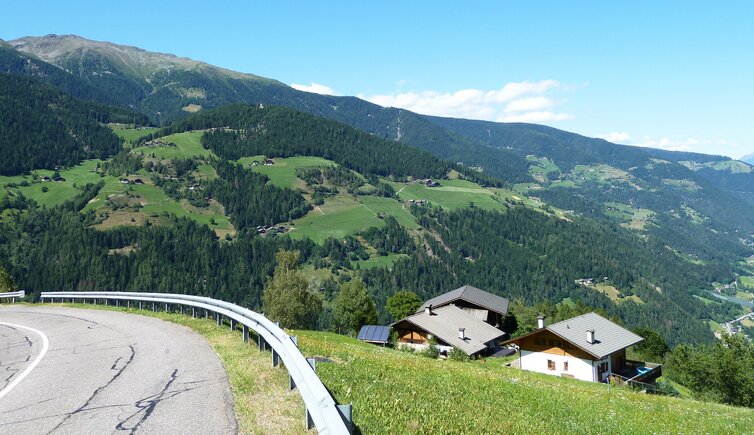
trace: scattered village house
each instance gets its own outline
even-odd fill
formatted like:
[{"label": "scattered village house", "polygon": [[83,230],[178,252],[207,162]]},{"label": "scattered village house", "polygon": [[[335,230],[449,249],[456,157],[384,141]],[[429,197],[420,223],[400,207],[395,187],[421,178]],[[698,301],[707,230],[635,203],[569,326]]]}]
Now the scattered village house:
[{"label": "scattered village house", "polygon": [[589,313],[546,326],[544,317],[540,316],[537,331],[509,340],[501,344],[515,343],[519,349],[518,365],[521,369],[583,380],[593,382],[605,382],[612,374],[629,381],[648,383],[654,382],[662,373],[661,365],[647,362],[630,361],[626,359],[626,348],[641,342],[643,338],[595,313]]},{"label": "scattered village house", "polygon": [[422,350],[428,348],[432,337],[436,338],[441,354],[446,354],[456,347],[470,356],[491,354],[498,349],[498,341],[504,339],[507,334],[499,328],[508,308],[508,300],[471,286],[465,286],[436,297],[425,302],[418,312],[391,325],[398,333],[398,345],[410,347],[416,350]]}]

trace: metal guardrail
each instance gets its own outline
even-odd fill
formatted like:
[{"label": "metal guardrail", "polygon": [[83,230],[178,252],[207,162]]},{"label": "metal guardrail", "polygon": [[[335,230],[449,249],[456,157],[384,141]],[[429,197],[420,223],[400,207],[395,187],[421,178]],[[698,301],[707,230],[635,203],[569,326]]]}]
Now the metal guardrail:
[{"label": "metal guardrail", "polygon": [[177,294],[126,292],[41,292],[42,301],[60,299],[63,303],[67,300],[106,300],[139,302],[139,308],[143,308],[143,302],[151,302],[153,311],[157,304],[165,304],[166,311],[170,305],[192,306],[192,315],[196,316],[196,308],[207,310],[205,314],[210,311],[216,314],[218,324],[222,324],[222,315],[230,319],[232,328],[236,327],[236,322],[243,325],[243,335],[246,342],[249,338],[248,329],[250,328],[257,333],[259,346],[263,350],[268,343],[272,350],[272,365],[277,365],[281,359],[289,372],[291,389],[298,388],[306,407],[306,426],[307,430],[314,426],[320,434],[347,434],[351,432],[351,405],[337,405],[329,392],[315,373],[315,363],[313,359],[306,360],[297,347],[297,338],[288,335],[279,326],[260,314],[234,304],[205,297]]},{"label": "metal guardrail", "polygon": [[24,298],[25,296],[25,291],[21,290],[23,291],[0,293],[0,298],[11,298],[13,304],[14,302],[15,304],[15,299],[18,298]]}]

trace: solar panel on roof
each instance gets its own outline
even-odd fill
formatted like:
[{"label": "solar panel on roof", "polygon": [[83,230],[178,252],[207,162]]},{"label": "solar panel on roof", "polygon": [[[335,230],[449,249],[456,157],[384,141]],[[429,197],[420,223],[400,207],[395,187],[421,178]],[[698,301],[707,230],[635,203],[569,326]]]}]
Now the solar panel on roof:
[{"label": "solar panel on roof", "polygon": [[357,339],[363,341],[375,342],[382,343],[387,343],[389,337],[390,329],[388,326],[374,325],[363,325],[358,335]]}]

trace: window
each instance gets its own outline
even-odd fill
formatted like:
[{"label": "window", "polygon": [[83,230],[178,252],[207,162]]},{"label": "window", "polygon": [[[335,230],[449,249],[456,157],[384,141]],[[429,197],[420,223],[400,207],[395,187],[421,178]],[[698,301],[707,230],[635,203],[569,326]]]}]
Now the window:
[{"label": "window", "polygon": [[568,367],[569,365],[568,361],[565,361],[563,364],[563,371],[568,371]]},{"label": "window", "polygon": [[554,371],[555,369],[556,371],[556,365],[555,361],[551,360],[548,360],[548,370]]}]

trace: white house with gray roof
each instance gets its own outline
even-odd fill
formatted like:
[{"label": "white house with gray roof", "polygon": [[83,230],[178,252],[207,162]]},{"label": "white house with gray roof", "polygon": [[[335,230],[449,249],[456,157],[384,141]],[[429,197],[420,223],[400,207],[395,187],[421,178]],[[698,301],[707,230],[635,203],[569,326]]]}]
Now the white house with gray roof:
[{"label": "white house with gray roof", "polygon": [[515,343],[519,349],[518,365],[521,369],[594,382],[604,382],[612,375],[617,375],[628,381],[643,382],[651,382],[661,375],[661,366],[653,363],[626,360],[626,348],[643,341],[642,337],[626,329],[595,313],[583,314],[545,327],[543,316],[539,320],[539,329],[531,333],[507,341],[501,344]]}]

